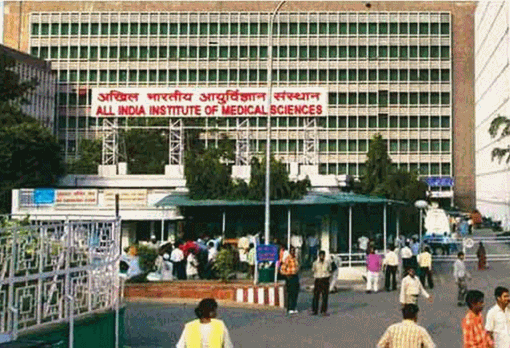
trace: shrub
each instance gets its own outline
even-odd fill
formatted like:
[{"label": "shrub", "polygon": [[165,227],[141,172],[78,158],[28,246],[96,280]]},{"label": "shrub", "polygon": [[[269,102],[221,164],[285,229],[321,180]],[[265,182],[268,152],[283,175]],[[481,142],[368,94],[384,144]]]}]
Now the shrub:
[{"label": "shrub", "polygon": [[217,255],[213,267],[218,273],[221,280],[227,283],[229,276],[233,273],[234,269],[234,255],[232,251],[228,249],[222,249]]},{"label": "shrub", "polygon": [[137,250],[137,254],[139,257],[139,261],[141,270],[145,273],[147,273],[152,272],[155,266],[155,262],[158,255],[157,249],[150,247],[146,245],[136,245]]}]

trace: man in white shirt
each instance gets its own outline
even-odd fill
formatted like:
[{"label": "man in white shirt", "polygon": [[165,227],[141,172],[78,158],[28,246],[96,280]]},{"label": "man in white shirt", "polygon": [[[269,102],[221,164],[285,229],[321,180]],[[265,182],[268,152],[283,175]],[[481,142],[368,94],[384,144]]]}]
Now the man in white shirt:
[{"label": "man in white shirt", "polygon": [[174,275],[177,279],[181,280],[186,279],[185,264],[184,255],[183,251],[178,247],[180,247],[180,243],[176,243],[174,248],[171,253],[170,258],[170,260],[173,264],[173,269]]},{"label": "man in white shirt", "polygon": [[420,281],[416,276],[415,272],[413,268],[409,267],[407,271],[408,275],[402,280],[400,295],[400,302],[402,305],[411,304],[417,304],[419,294],[421,294],[425,297],[431,302],[433,301],[432,296],[427,293],[423,287]]},{"label": "man in white shirt", "polygon": [[489,333],[494,341],[494,348],[510,348],[510,310],[508,307],[510,300],[509,290],[506,288],[498,286],[495,290],[496,304],[488,312],[486,318],[486,323],[485,328]]},{"label": "man in white shirt", "polygon": [[412,257],[413,255],[408,242],[406,242],[405,246],[401,249],[400,254],[402,259],[403,275],[401,276],[405,277],[406,275],[406,270],[411,267],[412,267]]},{"label": "man in white shirt", "polygon": [[213,266],[218,253],[217,249],[216,249],[214,241],[213,242],[212,240],[208,242],[208,262],[205,268],[205,278],[208,279],[212,279],[215,277],[214,272],[215,274]]},{"label": "man in white shirt", "polygon": [[389,250],[386,254],[384,259],[383,264],[385,268],[385,287],[386,291],[390,291],[390,282],[391,284],[392,290],[396,290],[397,288],[396,274],[397,272],[399,262],[398,257],[395,251],[395,247],[392,245],[390,245]]},{"label": "man in white shirt", "polygon": [[471,276],[469,272],[467,272],[464,262],[464,253],[459,251],[458,258],[454,264],[453,271],[454,279],[458,286],[458,306],[463,306],[465,302],[465,298],[467,291],[467,278],[471,279]]},{"label": "man in white shirt", "polygon": [[424,287],[427,279],[428,285],[431,290],[434,286],[432,276],[432,256],[430,252],[430,248],[427,246],[418,256],[418,264],[420,271],[420,280]]}]

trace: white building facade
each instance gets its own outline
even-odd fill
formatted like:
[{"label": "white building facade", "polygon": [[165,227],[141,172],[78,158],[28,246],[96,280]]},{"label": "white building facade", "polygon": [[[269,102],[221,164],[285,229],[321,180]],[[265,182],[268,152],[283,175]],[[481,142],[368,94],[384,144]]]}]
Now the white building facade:
[{"label": "white building facade", "polygon": [[475,18],[475,105],[476,127],[475,135],[476,167],[476,203],[478,209],[482,214],[502,222],[504,228],[510,228],[510,164],[504,159],[500,162],[496,159],[492,160],[491,152],[495,147],[503,148],[510,144],[510,137],[501,140],[499,136],[491,138],[489,130],[492,120],[499,115],[510,117],[510,91],[509,87],[510,79],[510,39],[509,35],[510,23],[510,4],[505,1],[483,1],[478,3]]}]

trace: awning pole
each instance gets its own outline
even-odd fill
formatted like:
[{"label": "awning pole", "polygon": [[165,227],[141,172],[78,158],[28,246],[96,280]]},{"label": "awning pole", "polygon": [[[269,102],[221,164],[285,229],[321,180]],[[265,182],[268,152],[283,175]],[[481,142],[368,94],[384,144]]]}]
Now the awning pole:
[{"label": "awning pole", "polygon": [[290,250],[290,246],[291,232],[291,211],[289,206],[288,209],[288,222],[287,220],[288,226],[288,235],[287,246],[287,250],[291,251]]},{"label": "awning pole", "polygon": [[223,241],[221,242],[224,242],[225,238],[226,221],[226,214],[225,210],[223,210],[222,219],[222,237]]},{"label": "awning pole", "polygon": [[386,254],[387,248],[387,205],[385,202],[384,207],[384,224],[383,229],[384,233],[383,237],[384,253],[385,254]]},{"label": "awning pole", "polygon": [[164,240],[164,228],[165,220],[166,219],[162,218],[161,223],[161,245],[163,244]]},{"label": "awning pole", "polygon": [[352,206],[349,206],[349,267],[352,267]]},{"label": "awning pole", "polygon": [[400,209],[397,209],[396,226],[396,240],[399,241],[400,241]]}]

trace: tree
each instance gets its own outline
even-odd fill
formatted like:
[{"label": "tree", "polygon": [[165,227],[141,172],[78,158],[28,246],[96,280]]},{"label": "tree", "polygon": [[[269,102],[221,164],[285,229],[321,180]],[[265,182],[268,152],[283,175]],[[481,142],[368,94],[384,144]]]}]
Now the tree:
[{"label": "tree", "polygon": [[[502,140],[510,135],[510,118],[499,115],[494,119],[493,119],[490,125],[489,129],[489,133],[492,138],[497,138],[500,127],[502,130],[499,140]],[[491,160],[498,159],[499,163],[506,157],[506,163],[510,163],[510,144],[505,147],[497,147],[492,150],[491,155]]]},{"label": "tree", "polygon": [[383,196],[390,199],[412,202],[426,197],[427,186],[424,182],[419,180],[417,172],[409,172],[403,169],[392,169],[392,162],[387,151],[387,145],[380,134],[376,134],[370,142],[369,149],[367,154],[366,171],[361,179],[361,193],[379,196]]},{"label": "tree", "polygon": [[401,168],[390,174],[386,181],[385,190],[389,198],[402,201],[413,202],[426,198],[427,185],[424,181],[418,180],[418,176],[416,172],[409,172]]},{"label": "tree", "polygon": [[79,146],[79,159],[69,162],[67,172],[70,174],[98,174],[98,165],[101,164],[101,160],[102,144],[100,140],[96,140],[82,139]]},{"label": "tree", "polygon": [[189,197],[196,200],[205,199],[220,199],[228,197],[229,192],[233,192],[233,184],[230,169],[225,162],[226,154],[219,148],[210,147],[201,153],[194,153],[190,151],[186,151],[185,158],[185,165],[184,169],[186,180],[186,184],[189,190]]},{"label": "tree", "polygon": [[168,131],[163,129],[130,129],[123,135],[127,153],[128,169],[131,174],[163,174],[165,166],[168,162],[169,152]]},{"label": "tree", "polygon": [[[288,175],[285,164],[280,161],[275,160],[275,158],[271,156],[270,169],[270,196],[271,200],[285,199],[298,199],[305,195],[311,186],[310,181],[308,177],[302,180],[294,181],[290,181]],[[265,199],[266,169],[266,163],[265,158],[261,163],[255,156],[251,162],[251,176],[249,186],[249,199],[260,200]]]},{"label": "tree", "polygon": [[24,122],[14,126],[4,127],[0,127],[0,176],[2,179],[0,190],[2,194],[1,208],[4,213],[10,211],[10,203],[9,199],[11,190],[16,188],[29,187],[37,187],[50,186],[55,184],[60,176],[64,173],[65,167],[60,155],[60,146],[50,131],[39,124],[35,122]]},{"label": "tree", "polygon": [[388,154],[386,141],[382,137],[380,134],[376,134],[370,141],[369,150],[367,154],[366,169],[365,173],[361,176],[361,189],[363,193],[375,195],[385,195],[387,186],[386,181],[391,171],[391,160]]},{"label": "tree", "polygon": [[[185,170],[186,184],[189,190],[189,198],[194,199],[240,199],[263,200],[265,196],[265,160],[261,162],[254,156],[251,161],[251,178],[248,184],[242,180],[233,179],[231,175],[232,171],[231,165],[234,159],[234,144],[230,139],[224,138],[219,142],[219,147],[210,147],[206,149],[197,148],[193,151],[188,149],[185,154]],[[270,195],[273,200],[286,198],[291,199],[299,199],[307,192],[311,185],[308,178],[294,182],[290,181],[284,163],[271,158],[271,167],[270,171],[271,189]]]},{"label": "tree", "polygon": [[25,97],[26,93],[34,89],[38,83],[35,78],[25,81],[20,81],[20,76],[14,69],[16,64],[16,60],[4,52],[0,52],[0,103],[2,106],[2,111],[5,111],[5,106],[19,104],[28,103],[28,101]]}]

